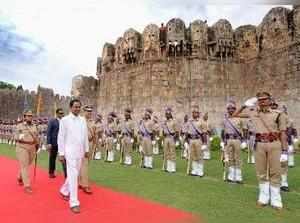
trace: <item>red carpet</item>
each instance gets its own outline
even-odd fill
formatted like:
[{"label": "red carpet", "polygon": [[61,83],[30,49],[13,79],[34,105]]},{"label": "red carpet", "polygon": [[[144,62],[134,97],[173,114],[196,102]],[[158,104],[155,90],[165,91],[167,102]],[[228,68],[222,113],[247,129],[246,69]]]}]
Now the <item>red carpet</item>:
[{"label": "red carpet", "polygon": [[79,191],[79,199],[81,203],[81,213],[76,215],[71,212],[69,208],[68,203],[60,198],[58,193],[59,189],[63,182],[63,177],[59,176],[54,179],[49,179],[46,170],[37,169],[37,179],[33,186],[34,193],[31,195],[25,194],[22,187],[18,186],[16,182],[16,176],[18,169],[18,162],[4,157],[0,157],[0,174],[1,178],[0,185],[0,222],[7,223],[61,223],[88,223],[92,222],[107,223],[173,223],[194,222],[194,218],[191,214],[172,208],[166,207],[156,203],[150,202],[128,195],[110,190],[110,189],[93,185],[93,195],[87,195]]}]

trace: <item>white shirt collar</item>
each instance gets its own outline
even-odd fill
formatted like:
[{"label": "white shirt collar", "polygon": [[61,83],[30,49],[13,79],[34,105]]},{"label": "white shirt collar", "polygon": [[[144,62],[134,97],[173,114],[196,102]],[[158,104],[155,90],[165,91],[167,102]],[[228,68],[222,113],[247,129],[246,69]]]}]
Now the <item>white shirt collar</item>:
[{"label": "white shirt collar", "polygon": [[70,117],[73,119],[79,118],[79,114],[78,116],[75,116],[71,111],[70,113]]}]

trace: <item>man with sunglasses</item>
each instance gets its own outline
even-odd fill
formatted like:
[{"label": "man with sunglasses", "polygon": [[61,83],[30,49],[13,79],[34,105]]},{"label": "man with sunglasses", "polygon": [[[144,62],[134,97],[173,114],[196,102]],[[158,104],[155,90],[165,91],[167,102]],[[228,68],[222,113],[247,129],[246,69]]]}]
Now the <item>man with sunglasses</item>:
[{"label": "man with sunglasses", "polygon": [[[49,178],[55,178],[56,162],[56,161],[58,150],[57,138],[59,130],[59,123],[62,118],[63,118],[64,114],[63,110],[60,108],[59,107],[56,111],[56,117],[50,120],[48,124],[47,131],[47,149],[49,153]],[[63,168],[65,179],[67,175],[66,171],[66,167],[65,162],[62,162],[62,163]]]},{"label": "man with sunglasses", "polygon": [[30,166],[33,162],[36,155],[37,150],[36,150],[39,144],[38,129],[36,125],[34,125],[32,121],[33,117],[32,111],[28,110],[24,112],[24,121],[17,126],[15,134],[16,146],[16,155],[20,165],[20,171],[17,178],[17,181],[20,186],[24,186],[25,193],[31,194],[32,190],[30,182],[29,169]]},{"label": "man with sunglasses", "polygon": [[283,208],[280,192],[281,178],[281,162],[286,162],[287,158],[287,148],[286,131],[287,127],[286,118],[281,111],[271,109],[272,101],[271,95],[267,92],[259,92],[256,96],[258,105],[257,109],[250,111],[245,105],[235,112],[234,116],[244,118],[250,118],[252,121],[255,129],[256,137],[256,149],[255,156],[256,164],[255,162],[257,176],[259,183],[259,195],[257,203],[260,207],[268,205],[270,203],[273,208],[280,210]]}]

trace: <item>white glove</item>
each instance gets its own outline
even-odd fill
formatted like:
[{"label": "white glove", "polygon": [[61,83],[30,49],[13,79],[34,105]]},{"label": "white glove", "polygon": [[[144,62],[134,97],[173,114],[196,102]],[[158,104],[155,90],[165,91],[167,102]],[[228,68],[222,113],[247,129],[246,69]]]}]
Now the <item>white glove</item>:
[{"label": "white glove", "polygon": [[295,143],[296,143],[300,140],[298,138],[294,138],[293,141]]},{"label": "white glove", "polygon": [[117,141],[117,139],[113,139],[113,143],[116,143]]},{"label": "white glove", "polygon": [[288,148],[288,154],[290,154],[294,152],[294,148],[293,145],[289,145]]},{"label": "white glove", "polygon": [[134,141],[135,140],[131,138],[130,142],[133,143]]},{"label": "white glove", "polygon": [[156,141],[152,141],[152,145],[155,145],[156,143]]},{"label": "white glove", "polygon": [[19,140],[22,140],[24,138],[24,134],[20,134],[19,136]]},{"label": "white glove", "polygon": [[255,106],[258,100],[256,97],[255,97],[248,99],[244,104],[244,106],[248,107],[252,107]]},{"label": "white glove", "polygon": [[202,145],[201,148],[201,150],[207,150],[207,145]]},{"label": "white glove", "polygon": [[186,141],[184,144],[184,148],[187,149],[188,149],[188,143]]},{"label": "white glove", "polygon": [[179,141],[176,141],[175,146],[179,146],[180,145]]},{"label": "white glove", "polygon": [[225,146],[225,144],[226,143],[222,142],[220,144],[222,150],[224,150]]},{"label": "white glove", "polygon": [[247,147],[247,143],[246,142],[242,142],[240,146],[241,148],[242,149],[248,148]]},{"label": "white glove", "polygon": [[229,155],[225,153],[224,156],[224,162],[229,162]]},{"label": "white glove", "polygon": [[282,153],[280,157],[280,162],[287,162],[288,160],[288,154],[286,153]]},{"label": "white glove", "polygon": [[158,141],[160,139],[157,135],[156,140]]},{"label": "white glove", "polygon": [[211,137],[210,136],[209,141],[212,141],[213,139],[213,137]]}]

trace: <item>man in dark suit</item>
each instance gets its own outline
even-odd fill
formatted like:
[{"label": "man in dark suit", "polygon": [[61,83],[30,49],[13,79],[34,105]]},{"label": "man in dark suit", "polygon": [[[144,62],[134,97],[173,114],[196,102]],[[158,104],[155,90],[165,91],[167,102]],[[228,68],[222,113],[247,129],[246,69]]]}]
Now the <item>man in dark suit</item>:
[{"label": "man in dark suit", "polygon": [[[51,119],[48,124],[47,133],[47,147],[49,154],[49,178],[55,178],[56,160],[58,149],[57,139],[59,128],[59,122],[60,120],[64,115],[63,109],[59,108],[56,110],[56,118]],[[62,163],[63,168],[65,179],[67,175],[66,171],[66,167],[65,162],[62,162]]]}]

